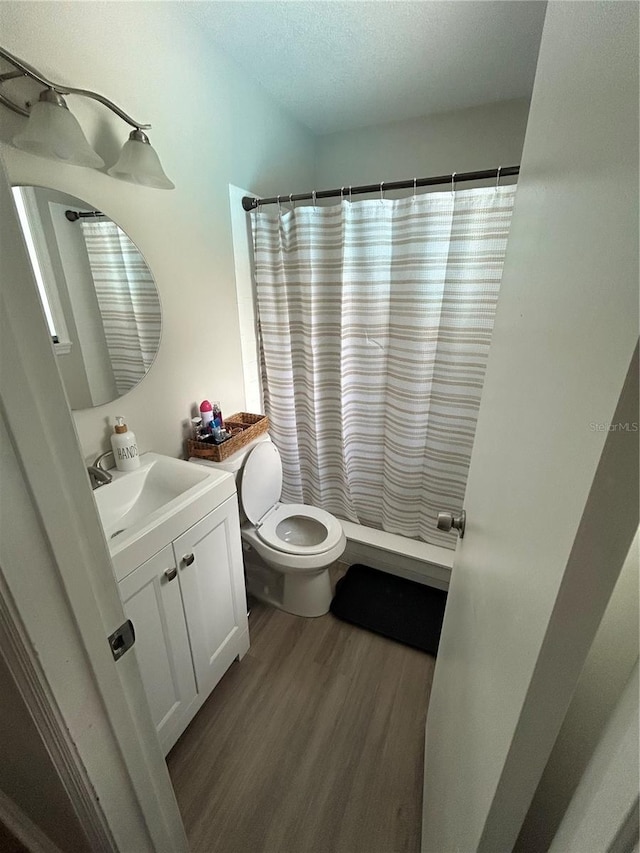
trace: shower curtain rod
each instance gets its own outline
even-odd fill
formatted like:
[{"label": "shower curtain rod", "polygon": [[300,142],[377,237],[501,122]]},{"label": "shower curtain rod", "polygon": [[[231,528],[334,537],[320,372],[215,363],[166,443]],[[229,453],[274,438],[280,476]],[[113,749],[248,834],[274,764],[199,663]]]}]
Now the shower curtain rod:
[{"label": "shower curtain rod", "polygon": [[69,209],[65,211],[65,216],[70,222],[74,222],[82,218],[92,218],[103,217],[106,215],[101,212],[96,210],[94,211],[85,212],[75,211]]},{"label": "shower curtain rod", "polygon": [[411,189],[450,183],[455,187],[458,182],[489,179],[519,175],[519,165],[493,169],[461,173],[455,173],[433,177],[413,179],[358,186],[354,186],[297,194],[290,194],[261,199],[248,196],[242,197],[242,205],[245,211],[249,211],[261,205],[308,200],[347,196],[402,189]]}]

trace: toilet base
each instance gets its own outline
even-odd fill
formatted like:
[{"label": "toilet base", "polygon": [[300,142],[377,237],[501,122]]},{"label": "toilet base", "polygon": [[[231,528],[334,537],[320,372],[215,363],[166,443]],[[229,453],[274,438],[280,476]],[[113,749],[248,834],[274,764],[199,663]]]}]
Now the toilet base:
[{"label": "toilet base", "polygon": [[310,617],[318,617],[328,613],[332,598],[329,569],[327,568],[316,573],[301,575],[285,574],[283,602],[282,609],[299,616]]},{"label": "toilet base", "polygon": [[308,572],[298,575],[282,572],[272,568],[252,549],[244,552],[247,586],[247,592],[256,598],[294,615],[310,618],[324,615],[328,612],[332,597],[329,571],[329,567],[315,572]]}]

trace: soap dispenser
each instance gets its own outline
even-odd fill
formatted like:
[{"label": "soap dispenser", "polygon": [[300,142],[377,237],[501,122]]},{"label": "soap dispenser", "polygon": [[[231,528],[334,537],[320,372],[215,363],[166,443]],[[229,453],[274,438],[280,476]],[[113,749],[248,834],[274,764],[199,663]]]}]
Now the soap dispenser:
[{"label": "soap dispenser", "polygon": [[140,465],[140,461],[135,434],[129,430],[122,416],[116,416],[116,422],[114,433],[111,437],[111,442],[116,466],[119,471],[131,471],[137,469]]}]

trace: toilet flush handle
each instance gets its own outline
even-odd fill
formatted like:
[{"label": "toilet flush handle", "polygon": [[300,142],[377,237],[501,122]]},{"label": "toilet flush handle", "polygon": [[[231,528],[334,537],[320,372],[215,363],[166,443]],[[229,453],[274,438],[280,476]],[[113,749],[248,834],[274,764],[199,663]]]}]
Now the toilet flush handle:
[{"label": "toilet flush handle", "polygon": [[460,540],[464,537],[466,522],[466,513],[463,509],[458,517],[449,512],[439,512],[437,518],[437,528],[441,530],[449,532],[452,528],[458,531]]}]

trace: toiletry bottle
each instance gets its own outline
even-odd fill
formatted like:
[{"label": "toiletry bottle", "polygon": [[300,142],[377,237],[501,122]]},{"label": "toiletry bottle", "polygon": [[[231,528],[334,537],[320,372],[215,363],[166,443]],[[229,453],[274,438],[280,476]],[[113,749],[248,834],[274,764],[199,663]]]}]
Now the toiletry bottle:
[{"label": "toiletry bottle", "polygon": [[213,401],[212,407],[213,419],[217,426],[223,429],[224,425],[221,410],[219,402]]},{"label": "toiletry bottle", "polygon": [[134,433],[128,429],[123,417],[117,415],[114,433],[111,437],[111,442],[116,466],[119,471],[131,471],[137,469],[140,465],[140,461],[136,439]]},{"label": "toiletry bottle", "polygon": [[200,405],[200,414],[202,421],[202,426],[205,431],[209,432],[211,431],[212,423],[214,417],[212,405],[208,400],[204,400]]}]

